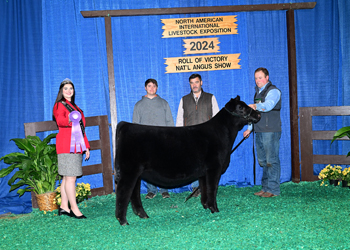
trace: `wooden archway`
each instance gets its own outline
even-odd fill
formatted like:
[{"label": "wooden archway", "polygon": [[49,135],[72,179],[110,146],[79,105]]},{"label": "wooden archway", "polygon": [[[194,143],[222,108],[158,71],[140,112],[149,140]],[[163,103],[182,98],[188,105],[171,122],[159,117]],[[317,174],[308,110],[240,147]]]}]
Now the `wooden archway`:
[{"label": "wooden archway", "polygon": [[305,2],[303,3],[269,4],[251,5],[216,6],[204,7],[193,7],[171,8],[138,9],[118,10],[83,11],[81,13],[84,18],[89,18],[104,17],[105,21],[106,44],[107,52],[108,73],[111,120],[113,144],[113,154],[115,154],[115,144],[114,140],[115,136],[117,122],[116,101],[115,89],[114,66],[112,38],[111,17],[130,16],[162,15],[183,14],[219,13],[232,12],[265,11],[286,11],[287,30],[289,81],[290,107],[291,146],[292,172],[292,182],[300,182],[299,142],[298,119],[297,79],[296,53],[295,36],[294,10],[303,9],[312,9],[316,6],[316,2]]}]

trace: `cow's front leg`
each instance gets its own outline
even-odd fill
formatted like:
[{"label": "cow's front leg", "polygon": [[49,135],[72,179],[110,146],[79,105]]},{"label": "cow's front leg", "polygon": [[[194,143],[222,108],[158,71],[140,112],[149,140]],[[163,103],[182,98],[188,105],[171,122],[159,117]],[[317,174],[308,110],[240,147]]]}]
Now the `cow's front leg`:
[{"label": "cow's front leg", "polygon": [[199,180],[199,185],[201,192],[201,203],[204,209],[207,209],[208,208],[207,203],[207,188],[206,177],[204,176],[205,177],[200,177]]},{"label": "cow's front leg", "polygon": [[212,213],[219,212],[217,205],[216,198],[218,186],[221,174],[217,173],[218,172],[217,168],[216,170],[208,171],[206,176],[207,190],[207,206],[211,211]]},{"label": "cow's front leg", "polygon": [[133,211],[133,212],[141,218],[149,218],[149,217],[144,210],[141,200],[140,195],[141,178],[137,178],[139,179],[137,180],[133,191],[131,197],[131,203]]}]

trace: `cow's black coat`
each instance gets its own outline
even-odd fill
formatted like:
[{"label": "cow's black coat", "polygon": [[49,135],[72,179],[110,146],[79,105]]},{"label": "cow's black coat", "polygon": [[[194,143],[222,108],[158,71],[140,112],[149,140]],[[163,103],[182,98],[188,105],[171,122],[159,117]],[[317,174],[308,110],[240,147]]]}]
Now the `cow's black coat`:
[{"label": "cow's black coat", "polygon": [[128,224],[126,217],[127,207],[130,200],[135,214],[142,218],[149,218],[142,206],[140,195],[140,184],[142,179],[157,186],[169,189],[184,186],[198,179],[201,192],[201,202],[204,208],[209,208],[212,213],[219,212],[216,201],[216,196],[220,177],[226,170],[229,164],[231,150],[238,132],[249,122],[257,122],[260,118],[260,114],[249,107],[238,97],[231,99],[219,113],[209,121],[198,125],[185,127],[168,127],[150,126],[120,122],[117,127],[116,140],[116,167],[117,179],[116,217],[122,225]]}]

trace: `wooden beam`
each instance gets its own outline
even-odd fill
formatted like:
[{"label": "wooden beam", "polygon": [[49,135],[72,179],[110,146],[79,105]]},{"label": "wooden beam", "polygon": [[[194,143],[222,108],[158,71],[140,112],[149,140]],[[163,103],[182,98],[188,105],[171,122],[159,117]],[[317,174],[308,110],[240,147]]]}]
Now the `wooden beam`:
[{"label": "wooden beam", "polygon": [[[311,136],[312,126],[312,110],[309,108],[299,108],[300,120],[300,137],[301,159],[301,177],[299,170],[299,179],[302,179],[304,181],[313,181],[318,179],[314,176],[313,169],[313,141]],[[293,171],[292,174],[293,177]]]},{"label": "wooden beam", "polygon": [[313,164],[324,164],[343,165],[349,165],[350,163],[350,157],[348,157],[345,155],[313,155]]},{"label": "wooden beam", "polygon": [[324,106],[322,107],[313,107],[312,110],[312,115],[315,116],[323,116],[325,112],[326,114],[327,112],[327,116],[339,116],[350,115],[350,111],[349,106],[336,106],[336,109],[335,106]]},{"label": "wooden beam", "polygon": [[261,11],[287,10],[308,9],[312,9],[316,6],[316,2],[307,2],[303,3],[296,3],[274,4],[245,5],[218,6],[198,7],[167,8],[136,9],[114,10],[87,11],[80,11],[84,18],[107,17],[130,16],[160,15],[185,14],[215,13],[236,12]]},{"label": "wooden beam", "polygon": [[104,18],[105,22],[105,28],[106,42],[107,56],[108,72],[109,88],[110,110],[111,120],[112,140],[113,160],[115,157],[115,138],[117,122],[117,111],[116,96],[115,87],[114,66],[113,49],[112,36],[111,17],[106,17]]},{"label": "wooden beam", "polygon": [[292,182],[300,182],[300,172],[299,149],[299,142],[298,119],[298,114],[297,81],[297,75],[296,52],[295,33],[294,10],[289,10],[286,12],[287,28],[287,37],[288,55],[288,59],[289,87],[289,91],[290,113],[290,119],[291,141],[291,153],[292,175]]}]

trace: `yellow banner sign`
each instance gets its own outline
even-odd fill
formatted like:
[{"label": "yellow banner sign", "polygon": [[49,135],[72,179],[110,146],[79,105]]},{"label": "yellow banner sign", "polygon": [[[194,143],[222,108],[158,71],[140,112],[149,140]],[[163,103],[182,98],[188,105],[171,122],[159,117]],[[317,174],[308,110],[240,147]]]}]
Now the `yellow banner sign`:
[{"label": "yellow banner sign", "polygon": [[219,42],[219,38],[215,37],[217,38],[212,38],[192,39],[183,39],[183,40],[185,44],[183,45],[186,49],[184,52],[185,56],[187,54],[196,54],[211,53],[215,53],[219,52],[220,47],[217,45],[221,42]]},{"label": "yellow banner sign", "polygon": [[205,17],[185,18],[165,19],[161,19],[162,23],[164,23],[163,30],[164,28],[163,36],[162,38],[182,37],[195,36],[204,36],[221,35],[238,34],[236,20],[237,15],[232,16],[223,16]]},{"label": "yellow banner sign", "polygon": [[166,67],[166,73],[179,73],[183,72],[204,71],[224,70],[233,69],[239,69],[242,67],[238,64],[240,61],[239,57],[240,53],[237,54],[225,54],[219,55],[197,56],[184,57],[164,58],[166,60],[165,64],[169,66]]}]

